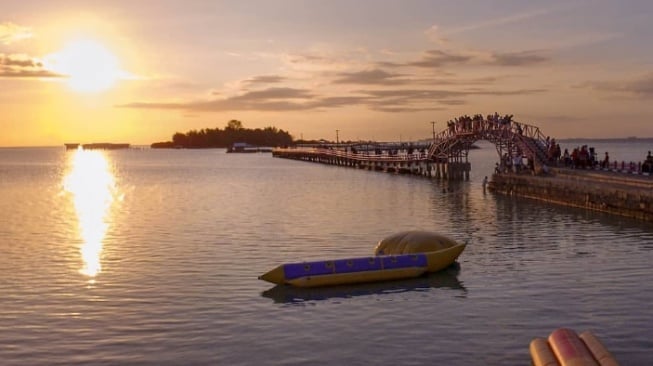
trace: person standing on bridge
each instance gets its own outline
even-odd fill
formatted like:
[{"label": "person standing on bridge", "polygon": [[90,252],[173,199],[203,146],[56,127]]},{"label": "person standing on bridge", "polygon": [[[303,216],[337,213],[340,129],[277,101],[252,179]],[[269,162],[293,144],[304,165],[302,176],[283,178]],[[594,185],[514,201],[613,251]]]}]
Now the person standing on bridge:
[{"label": "person standing on bridge", "polygon": [[653,155],[651,155],[651,151],[648,151],[648,155],[646,157],[645,161],[642,165],[642,172],[648,173],[652,173],[653,171]]}]

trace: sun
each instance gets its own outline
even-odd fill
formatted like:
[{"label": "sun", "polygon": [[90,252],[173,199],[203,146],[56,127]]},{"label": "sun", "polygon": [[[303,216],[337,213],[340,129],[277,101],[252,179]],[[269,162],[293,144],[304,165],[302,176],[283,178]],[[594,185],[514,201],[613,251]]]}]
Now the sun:
[{"label": "sun", "polygon": [[49,70],[63,75],[67,77],[68,85],[74,90],[82,92],[98,92],[106,90],[113,86],[121,77],[123,73],[120,68],[117,57],[110,50],[100,43],[93,40],[83,39],[69,42],[59,51],[48,56],[44,60],[45,65]]}]

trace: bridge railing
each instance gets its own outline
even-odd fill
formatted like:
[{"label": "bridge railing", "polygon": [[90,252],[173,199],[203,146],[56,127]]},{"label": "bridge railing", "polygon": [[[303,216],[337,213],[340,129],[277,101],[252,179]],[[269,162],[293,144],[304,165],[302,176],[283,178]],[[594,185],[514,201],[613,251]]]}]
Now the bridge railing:
[{"label": "bridge railing", "polygon": [[293,154],[293,153],[311,155],[333,157],[359,161],[369,161],[390,162],[395,161],[402,162],[406,162],[410,161],[414,162],[427,160],[428,156],[426,152],[423,153],[419,152],[410,154],[404,153],[400,153],[389,155],[380,154],[365,152],[355,152],[324,148],[307,148],[295,148],[275,149],[275,152]]},{"label": "bridge railing", "polygon": [[429,158],[446,158],[450,156],[455,152],[467,146],[462,144],[459,148],[455,147],[462,142],[467,143],[467,142],[482,139],[487,139],[494,143],[504,143],[514,142],[519,136],[533,140],[538,144],[540,149],[546,149],[546,139],[537,126],[510,120],[508,123],[501,123],[497,121],[473,120],[472,123],[464,123],[456,125],[451,125],[445,130],[436,135],[434,142],[430,146],[428,154]]},{"label": "bridge railing", "polygon": [[386,154],[379,154],[367,152],[354,152],[338,150],[318,149],[318,153],[325,155],[361,161],[407,161],[426,160],[427,156],[427,153],[419,153],[419,152],[410,154],[406,153]]},{"label": "bridge railing", "polygon": [[544,141],[546,140],[545,136],[541,133],[540,129],[536,126],[526,124],[517,122],[518,124],[522,126],[523,135],[534,139]]}]

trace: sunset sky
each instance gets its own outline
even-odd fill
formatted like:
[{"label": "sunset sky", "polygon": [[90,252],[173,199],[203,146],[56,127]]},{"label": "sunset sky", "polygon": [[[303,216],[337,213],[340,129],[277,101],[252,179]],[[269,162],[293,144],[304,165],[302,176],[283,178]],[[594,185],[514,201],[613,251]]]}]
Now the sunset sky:
[{"label": "sunset sky", "polygon": [[229,120],[238,119],[248,128],[275,126],[305,139],[334,138],[337,129],[341,140],[414,140],[430,137],[434,120],[437,131],[445,128],[447,120],[463,114],[514,114],[517,121],[533,124],[552,137],[653,137],[653,4],[650,0],[616,1],[599,0],[505,1],[396,1],[376,0],[342,1],[94,0],[66,1],[0,0],[0,146],[60,145],[66,142],[122,142],[141,144],[169,140],[174,133],[194,129],[224,127]]}]

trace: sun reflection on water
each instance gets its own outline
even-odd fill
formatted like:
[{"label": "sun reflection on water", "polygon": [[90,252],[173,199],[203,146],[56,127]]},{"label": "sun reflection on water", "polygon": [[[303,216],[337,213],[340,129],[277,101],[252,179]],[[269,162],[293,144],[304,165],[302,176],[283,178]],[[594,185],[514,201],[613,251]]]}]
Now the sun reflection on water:
[{"label": "sun reflection on water", "polygon": [[65,177],[63,182],[64,190],[72,194],[79,225],[79,232],[83,242],[80,248],[83,265],[79,272],[93,278],[102,271],[100,258],[102,250],[104,237],[109,226],[107,220],[109,212],[114,200],[115,186],[115,181],[107,159],[102,152],[78,149],[73,155],[69,174]]}]

